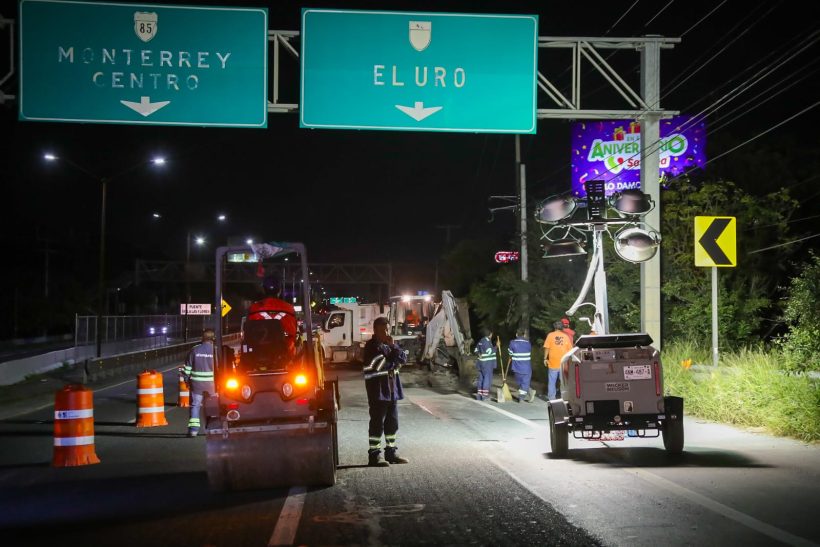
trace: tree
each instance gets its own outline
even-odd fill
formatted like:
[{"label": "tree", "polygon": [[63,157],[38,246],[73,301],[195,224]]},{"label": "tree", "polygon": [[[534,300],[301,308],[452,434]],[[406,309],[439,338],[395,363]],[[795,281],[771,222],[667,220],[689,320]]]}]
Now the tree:
[{"label": "tree", "polygon": [[788,218],[799,206],[783,189],[761,197],[748,194],[729,181],[719,181],[697,184],[682,176],[670,183],[662,193],[662,266],[663,330],[665,339],[684,338],[708,343],[710,329],[706,327],[711,316],[711,285],[709,268],[694,267],[694,248],[693,225],[695,216],[737,216],[738,268],[721,268],[719,278],[720,337],[728,346],[747,344],[753,336],[761,333],[764,316],[774,305],[773,296],[779,281],[785,273],[782,265],[786,264],[790,251],[786,246],[763,253],[753,252],[785,240]]},{"label": "tree", "polygon": [[786,368],[797,371],[820,370],[820,257],[812,252],[807,263],[797,268],[800,273],[791,280],[787,289],[787,296],[785,300],[783,317],[790,330],[778,341],[786,358]]}]

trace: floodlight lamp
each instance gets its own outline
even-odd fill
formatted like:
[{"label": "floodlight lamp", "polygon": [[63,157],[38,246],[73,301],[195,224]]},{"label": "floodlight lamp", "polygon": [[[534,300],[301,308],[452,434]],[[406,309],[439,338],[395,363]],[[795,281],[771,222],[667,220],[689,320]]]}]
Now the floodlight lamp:
[{"label": "floodlight lamp", "polygon": [[570,217],[575,211],[577,207],[577,202],[572,196],[560,197],[549,198],[543,201],[537,206],[535,216],[537,222],[542,223],[555,223]]},{"label": "floodlight lamp", "polygon": [[411,298],[409,295],[402,295],[401,300],[403,302],[410,302]]},{"label": "floodlight lamp", "polygon": [[644,262],[654,257],[661,242],[661,238],[660,234],[653,230],[648,230],[635,226],[627,226],[618,231],[614,237],[615,250],[619,257],[627,261],[634,263]]},{"label": "floodlight lamp", "polygon": [[566,238],[547,243],[544,247],[544,253],[542,258],[557,258],[587,255],[586,251],[579,241],[573,238]]},{"label": "floodlight lamp", "polygon": [[637,189],[630,189],[617,192],[608,199],[610,204],[621,216],[638,215],[644,215],[653,209],[655,204],[649,195]]}]

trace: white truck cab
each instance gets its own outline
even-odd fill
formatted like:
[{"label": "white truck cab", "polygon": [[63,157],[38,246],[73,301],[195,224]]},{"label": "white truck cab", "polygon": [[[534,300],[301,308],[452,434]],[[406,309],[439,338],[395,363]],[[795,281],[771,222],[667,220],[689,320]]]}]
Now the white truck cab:
[{"label": "white truck cab", "polygon": [[343,303],[337,305],[337,309],[330,310],[325,317],[321,324],[321,343],[325,361],[331,363],[344,363],[360,361],[364,344],[373,336],[373,321],[381,315],[378,304]]}]

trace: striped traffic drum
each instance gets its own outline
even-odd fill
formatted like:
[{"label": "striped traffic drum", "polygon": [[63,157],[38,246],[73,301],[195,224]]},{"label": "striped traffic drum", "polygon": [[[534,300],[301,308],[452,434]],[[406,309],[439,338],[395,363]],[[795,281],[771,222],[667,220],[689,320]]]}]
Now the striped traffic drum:
[{"label": "striped traffic drum", "polygon": [[68,385],[56,392],[55,399],[54,424],[54,445],[52,466],[59,467],[77,466],[101,463],[95,452],[93,405],[93,392],[81,384]]},{"label": "striped traffic drum", "polygon": [[169,425],[164,414],[164,400],[162,375],[154,370],[145,370],[137,376],[137,414],[136,427],[152,427]]}]

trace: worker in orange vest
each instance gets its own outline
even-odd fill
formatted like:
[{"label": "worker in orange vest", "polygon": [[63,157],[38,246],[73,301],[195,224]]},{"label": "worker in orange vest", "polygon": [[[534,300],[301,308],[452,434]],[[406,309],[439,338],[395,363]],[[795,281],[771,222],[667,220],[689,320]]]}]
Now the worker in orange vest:
[{"label": "worker in orange vest", "polygon": [[548,400],[556,399],[556,387],[559,376],[561,360],[565,354],[569,351],[572,346],[572,340],[564,330],[563,322],[559,320],[553,323],[553,331],[548,334],[544,342],[544,364],[548,369]]}]

